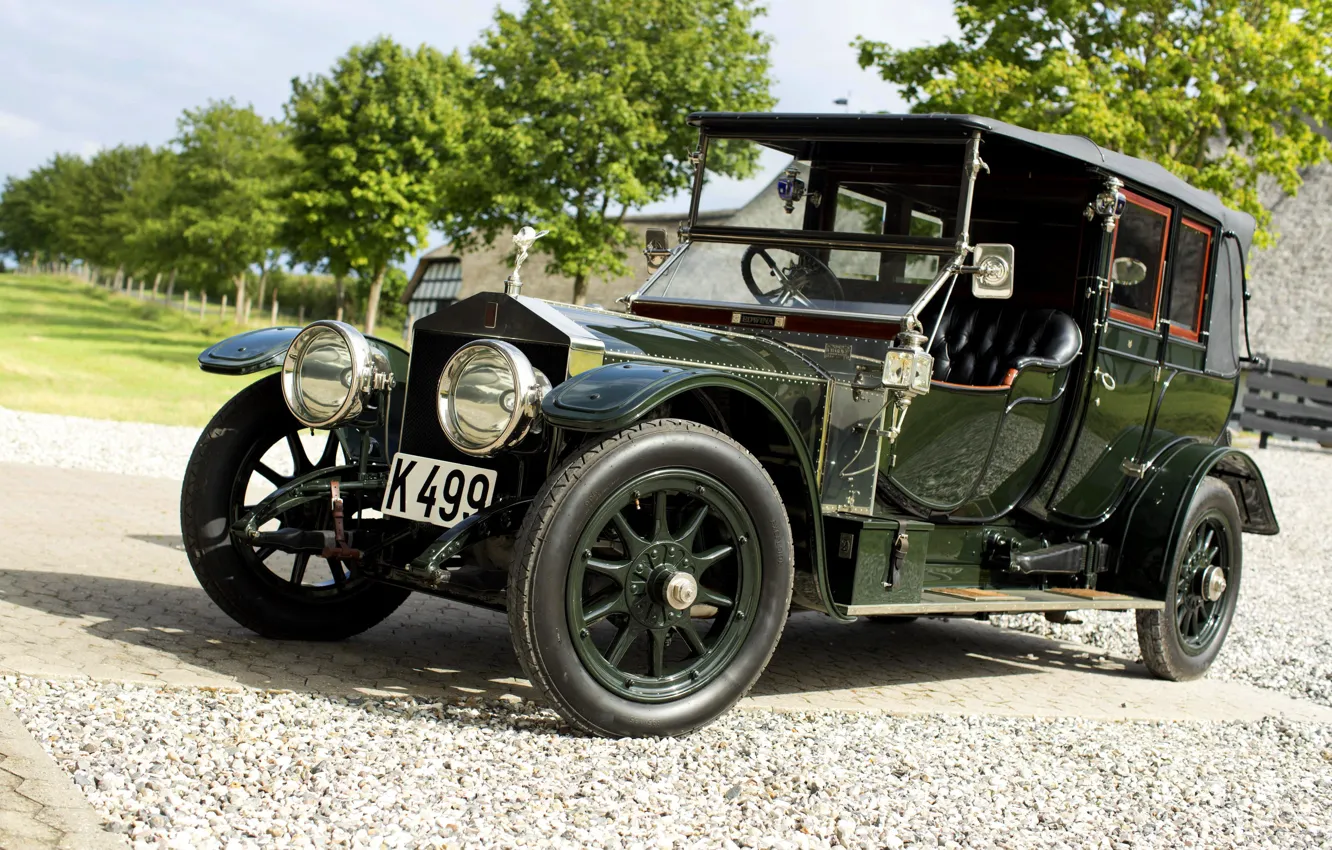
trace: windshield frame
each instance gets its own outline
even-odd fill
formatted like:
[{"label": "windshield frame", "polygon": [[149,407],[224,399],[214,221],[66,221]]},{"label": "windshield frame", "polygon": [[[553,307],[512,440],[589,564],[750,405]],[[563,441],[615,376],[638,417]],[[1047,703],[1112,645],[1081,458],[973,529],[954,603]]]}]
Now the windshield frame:
[{"label": "windshield frame", "polygon": [[934,278],[905,312],[899,315],[856,313],[791,305],[749,304],[704,301],[647,295],[646,290],[686,252],[678,250],[625,302],[631,312],[638,303],[687,307],[692,304],[709,311],[732,310],[735,324],[745,324],[744,316],[770,316],[774,319],[795,314],[813,319],[846,318],[873,325],[887,325],[919,330],[919,314],[947,284],[969,268],[964,263],[972,248],[969,231],[975,180],[981,169],[989,170],[980,157],[981,131],[974,128],[967,137],[930,140],[950,144],[963,143],[962,174],[958,197],[955,238],[900,235],[881,235],[798,229],[779,229],[698,224],[709,142],[711,137],[749,140],[759,144],[798,136],[779,133],[754,134],[717,132],[710,134],[706,128],[700,128],[698,149],[689,157],[694,169],[689,215],[679,232],[682,243],[705,242],[766,246],[866,250],[912,254],[933,254],[945,258]]}]

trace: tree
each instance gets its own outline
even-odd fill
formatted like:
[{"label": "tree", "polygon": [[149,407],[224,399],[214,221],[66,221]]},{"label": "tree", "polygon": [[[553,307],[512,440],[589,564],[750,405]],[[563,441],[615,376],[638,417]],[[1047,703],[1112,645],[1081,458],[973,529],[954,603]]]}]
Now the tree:
[{"label": "tree", "polygon": [[1299,190],[1301,169],[1327,159],[1332,147],[1313,125],[1332,118],[1332,1],[1289,3],[1266,0],[957,0],[955,7],[962,37],[938,45],[902,50],[862,38],[856,41],[861,67],[875,66],[885,80],[899,84],[914,112],[973,112],[1039,130],[1084,135],[1127,154],[1154,160],[1192,184],[1210,190],[1231,205],[1254,215],[1260,224],[1259,244],[1270,244],[1270,215],[1258,199],[1259,178],[1270,174],[1288,194]]},{"label": "tree", "polygon": [[[697,134],[684,120],[694,110],[763,110],[771,107],[767,38],[753,27],[764,10],[750,0],[640,0],[630,9],[615,0],[529,0],[520,16],[498,9],[494,23],[469,54],[477,67],[474,101],[482,112],[474,117],[467,173],[455,175],[441,226],[459,244],[489,240],[526,222],[552,231],[534,250],[550,254],[547,270],[573,278],[573,301],[583,303],[589,278],[599,273],[624,274],[629,233],[622,223],[626,212],[672,195],[687,187],[693,172],[686,155],[696,147]],[[747,177],[757,165],[757,152],[753,148],[720,146],[709,154],[708,166],[716,173]]]},{"label": "tree", "polygon": [[120,249],[125,265],[143,273],[173,273],[190,267],[189,252],[171,206],[176,189],[179,156],[168,147],[150,151],[140,164],[129,194],[108,221],[108,229],[123,236],[123,243]]},{"label": "tree", "polygon": [[44,262],[52,268],[81,256],[77,229],[70,225],[78,213],[81,187],[87,164],[79,157],[67,154],[57,154],[46,164],[34,170],[25,178],[8,178],[0,204],[0,249],[14,254],[20,263],[38,265]]},{"label": "tree", "polygon": [[384,37],[365,45],[353,47],[327,75],[292,81],[292,96],[286,108],[294,144],[303,160],[291,197],[292,212],[286,240],[294,256],[307,263],[326,266],[340,284],[350,271],[369,281],[365,324],[368,333],[375,331],[386,268],[420,248],[439,209],[443,169],[459,156],[465,112],[455,98],[469,74],[462,60],[424,45],[414,52]]},{"label": "tree", "polygon": [[261,266],[277,243],[283,220],[285,184],[295,165],[294,155],[280,123],[264,120],[249,107],[238,107],[231,101],[221,101],[193,111],[187,110],[179,122],[177,169],[168,201],[169,214],[160,237],[180,242],[189,260],[206,275],[235,283],[235,318],[239,321],[244,313],[247,270]]},{"label": "tree", "polygon": [[97,152],[80,172],[70,189],[73,194],[63,205],[63,226],[68,230],[73,250],[79,258],[94,266],[138,269],[126,245],[127,236],[137,223],[123,212],[130,202],[141,172],[153,154],[148,146],[119,146]]}]

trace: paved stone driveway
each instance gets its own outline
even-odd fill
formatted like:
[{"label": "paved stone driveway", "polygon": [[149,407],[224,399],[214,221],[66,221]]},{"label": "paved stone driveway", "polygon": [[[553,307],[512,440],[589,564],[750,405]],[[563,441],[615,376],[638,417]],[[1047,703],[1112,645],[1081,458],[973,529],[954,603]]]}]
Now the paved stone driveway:
[{"label": "paved stone driveway", "polygon": [[[179,541],[176,486],[165,480],[0,463],[7,493],[0,515],[8,556],[0,566],[0,672],[188,685],[237,686],[438,696],[532,694],[513,657],[504,616],[416,594],[387,622],[352,640],[335,644],[266,641],[235,625],[213,605],[194,580]],[[816,613],[795,614],[767,672],[745,704],[780,709],[830,708],[835,709],[1009,714],[1103,718],[1220,719],[1279,715],[1332,721],[1332,710],[1241,684],[1207,681],[1179,685],[1150,679],[1141,665],[976,622],[922,620],[902,627],[863,622],[844,626]]]}]

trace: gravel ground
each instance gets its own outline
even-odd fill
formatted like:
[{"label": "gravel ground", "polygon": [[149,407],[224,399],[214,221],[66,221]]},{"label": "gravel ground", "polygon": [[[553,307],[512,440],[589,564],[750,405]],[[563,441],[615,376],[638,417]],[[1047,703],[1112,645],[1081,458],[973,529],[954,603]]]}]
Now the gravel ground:
[{"label": "gravel ground", "polygon": [[551,712],[527,703],[428,704],[407,699],[332,699],[304,694],[161,689],[148,686],[52,682],[11,677],[0,681],[0,692],[108,819],[139,847],[326,846],[739,847],[1320,847],[1332,840],[1332,727],[1270,720],[1253,723],[1122,723],[982,717],[787,714],[738,710],[688,739],[612,741],[574,737]]},{"label": "gravel ground", "polygon": [[[1332,499],[1332,452],[1289,442],[1271,449],[1250,451],[1262,468],[1282,531],[1275,537],[1244,535],[1244,569],[1237,611],[1228,638],[1208,676],[1242,681],[1332,706],[1332,631],[1328,618],[1328,600],[1332,598],[1332,559],[1323,534]],[[993,625],[1100,647],[1120,657],[1140,659],[1133,613],[1086,611],[1076,614],[1082,625],[1055,625],[1036,614],[995,616]]]},{"label": "gravel ground", "polygon": [[0,407],[0,462],[26,463],[182,480],[189,456],[200,433],[199,428],[113,421],[15,411]]}]

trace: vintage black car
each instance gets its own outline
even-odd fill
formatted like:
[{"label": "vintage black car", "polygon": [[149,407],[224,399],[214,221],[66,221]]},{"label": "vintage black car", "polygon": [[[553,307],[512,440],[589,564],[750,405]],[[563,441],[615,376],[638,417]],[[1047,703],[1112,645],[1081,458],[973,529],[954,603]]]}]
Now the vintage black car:
[{"label": "vintage black car", "polygon": [[[516,653],[531,683],[577,730],[600,735],[676,735],[709,723],[746,693],[767,665],[791,609],[817,610],[839,620],[1133,608],[1146,667],[1164,679],[1195,679],[1214,661],[1230,625],[1242,574],[1242,534],[1279,531],[1259,468],[1225,439],[1238,381],[1246,256],[1255,222],[1154,165],[1103,149],[1086,138],[1044,134],[970,115],[706,114],[689,118],[700,131],[690,212],[672,249],[661,231],[648,234],[651,276],[619,312],[550,303],[521,295],[518,268],[503,290],[475,295],[415,323],[411,354],[335,321],[244,333],[202,353],[203,369],[237,375],[279,369],[238,393],[203,431],[183,482],[182,524],[189,557],[204,588],[235,621],[270,638],[345,639],[383,620],[414,590],[507,612]],[[758,144],[792,158],[770,199],[723,225],[699,223],[708,153],[715,145]],[[538,234],[523,229],[518,262]],[[909,640],[910,629],[885,631],[885,640]]]}]

